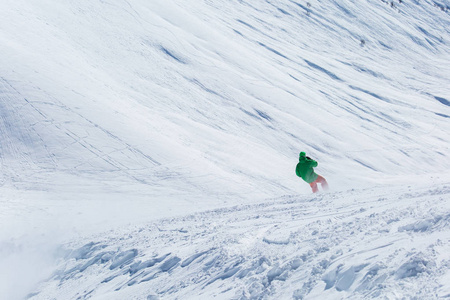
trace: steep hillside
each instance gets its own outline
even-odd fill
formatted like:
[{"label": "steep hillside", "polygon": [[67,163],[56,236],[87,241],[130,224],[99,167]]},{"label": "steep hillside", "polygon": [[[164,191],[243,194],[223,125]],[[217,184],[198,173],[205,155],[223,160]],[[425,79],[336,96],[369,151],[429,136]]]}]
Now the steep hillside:
[{"label": "steep hillside", "polygon": [[[224,3],[206,2],[139,1],[115,3],[83,1],[74,3],[4,1],[2,5],[2,73],[1,84],[2,106],[2,158],[6,181],[32,182],[38,173],[56,182],[69,176],[81,180],[117,180],[119,185],[168,185],[203,193],[242,195],[244,191],[270,196],[298,191],[291,171],[299,149],[304,149],[323,162],[323,172],[347,188],[354,179],[360,183],[378,181],[386,175],[420,174],[449,169],[447,152],[448,111],[449,31],[449,15],[428,1],[395,3],[394,7],[376,0],[363,3],[337,3],[283,1],[278,3],[234,1]],[[344,175],[341,171],[344,167],[352,171]]]},{"label": "steep hillside", "polygon": [[[90,235],[130,225],[145,226],[162,218],[183,218],[208,209],[220,215],[220,208],[238,205],[262,205],[272,198],[292,197],[301,203],[311,189],[295,176],[294,169],[301,149],[319,161],[317,172],[325,176],[331,185],[330,199],[341,202],[358,189],[358,200],[363,202],[367,189],[383,187],[389,203],[412,186],[418,189],[438,189],[443,204],[419,220],[434,218],[446,236],[447,220],[445,201],[450,175],[449,143],[450,137],[450,17],[448,0],[368,1],[271,0],[193,1],[156,0],[100,1],[3,0],[0,4],[0,201],[0,263],[6,266],[0,278],[20,278],[32,274],[15,288],[4,279],[0,294],[20,294],[34,286],[35,280],[52,273],[55,261],[62,258],[62,265],[74,256],[54,255],[52,249],[69,241],[81,246]],[[259,226],[256,221],[249,225],[248,234]],[[228,229],[224,229],[223,243],[228,240]],[[124,237],[120,233],[106,242]],[[143,253],[141,247],[135,246],[136,253]],[[279,292],[258,294],[268,297]],[[187,252],[204,251],[195,247]],[[330,206],[339,212],[341,206]]]}]

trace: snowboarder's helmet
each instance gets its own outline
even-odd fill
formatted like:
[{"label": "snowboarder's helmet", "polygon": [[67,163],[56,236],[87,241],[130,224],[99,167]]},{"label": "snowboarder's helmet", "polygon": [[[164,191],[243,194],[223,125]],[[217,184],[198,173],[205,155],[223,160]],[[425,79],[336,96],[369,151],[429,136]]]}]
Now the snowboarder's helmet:
[{"label": "snowboarder's helmet", "polygon": [[306,153],[304,152],[300,152],[299,158],[300,157],[305,157],[306,155]]}]

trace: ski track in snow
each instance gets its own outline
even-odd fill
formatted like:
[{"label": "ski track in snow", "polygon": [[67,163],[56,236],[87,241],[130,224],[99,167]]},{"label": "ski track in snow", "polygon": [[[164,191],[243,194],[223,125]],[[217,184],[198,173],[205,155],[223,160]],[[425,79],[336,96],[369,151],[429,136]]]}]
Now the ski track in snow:
[{"label": "ski track in snow", "polygon": [[447,254],[450,249],[450,220],[449,205],[450,185],[423,189],[399,188],[389,195],[385,194],[382,188],[321,194],[314,196],[286,196],[252,205],[243,205],[198,213],[178,218],[165,219],[137,228],[110,232],[89,238],[93,241],[78,247],[79,241],[61,248],[58,270],[29,299],[45,299],[49,297],[73,299],[103,299],[102,294],[109,299],[122,299],[130,295],[136,299],[315,299],[319,294],[321,299],[377,299],[382,297],[395,298],[399,295],[407,298],[432,299],[448,296],[448,287],[437,279],[449,272],[450,260]]}]

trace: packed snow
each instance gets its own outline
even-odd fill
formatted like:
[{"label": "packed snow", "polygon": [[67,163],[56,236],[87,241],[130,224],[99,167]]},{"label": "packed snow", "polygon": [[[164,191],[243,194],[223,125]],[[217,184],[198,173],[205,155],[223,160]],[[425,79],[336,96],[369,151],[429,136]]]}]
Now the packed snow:
[{"label": "packed snow", "polygon": [[[379,299],[437,299],[450,297],[450,2],[446,0],[361,1],[279,0],[191,0],[62,1],[1,0],[0,11],[0,299]],[[319,161],[316,171],[327,179],[331,190],[316,194],[294,173],[300,150]]]}]

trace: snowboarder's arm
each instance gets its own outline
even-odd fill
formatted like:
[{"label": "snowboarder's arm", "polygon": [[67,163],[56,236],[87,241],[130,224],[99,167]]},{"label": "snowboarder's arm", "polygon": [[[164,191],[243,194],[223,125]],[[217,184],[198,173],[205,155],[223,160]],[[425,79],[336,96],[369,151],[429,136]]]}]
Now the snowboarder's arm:
[{"label": "snowboarder's arm", "polygon": [[318,165],[317,161],[313,160],[314,159],[309,159],[308,162],[309,163],[312,168],[313,166],[313,168],[318,166]]},{"label": "snowboarder's arm", "polygon": [[300,164],[297,164],[296,169],[296,175],[299,177],[301,177],[300,170]]}]

